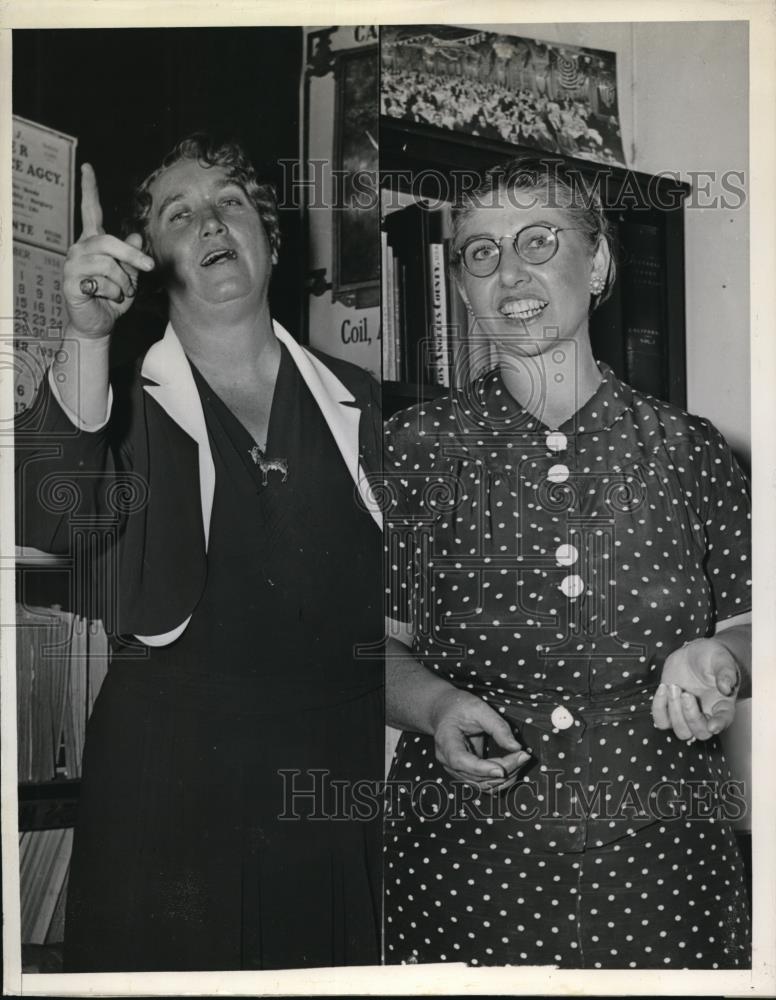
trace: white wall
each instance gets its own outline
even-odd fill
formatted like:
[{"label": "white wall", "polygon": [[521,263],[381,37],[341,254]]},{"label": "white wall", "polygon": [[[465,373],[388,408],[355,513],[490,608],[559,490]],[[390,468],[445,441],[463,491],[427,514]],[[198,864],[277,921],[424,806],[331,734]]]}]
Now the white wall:
[{"label": "white wall", "polygon": [[[742,171],[748,178],[748,25],[744,22],[697,22],[662,24],[638,24],[634,26],[634,72],[636,167],[651,173],[666,169],[712,172],[719,178],[727,171]],[[748,202],[731,209],[688,206],[685,212],[688,408],[713,420],[736,450],[748,456],[750,447],[749,267],[749,221]],[[695,184],[698,203],[710,200],[699,190],[708,185],[712,194],[720,193],[720,181]]]}]

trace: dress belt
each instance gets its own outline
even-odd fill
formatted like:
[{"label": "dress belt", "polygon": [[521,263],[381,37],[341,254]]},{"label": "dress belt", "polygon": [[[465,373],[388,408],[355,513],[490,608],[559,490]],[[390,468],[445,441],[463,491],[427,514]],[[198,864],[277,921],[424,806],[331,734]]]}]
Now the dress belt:
[{"label": "dress belt", "polygon": [[[545,698],[535,701],[507,698],[503,696],[494,697],[491,691],[487,692],[484,700],[512,723],[522,725],[530,725],[547,732],[562,731],[577,737],[579,726],[599,725],[639,718],[651,714],[651,706],[655,688],[649,687],[604,703],[579,699],[550,701]],[[557,713],[561,708],[572,717],[570,722],[565,716],[566,726],[557,726]]]}]

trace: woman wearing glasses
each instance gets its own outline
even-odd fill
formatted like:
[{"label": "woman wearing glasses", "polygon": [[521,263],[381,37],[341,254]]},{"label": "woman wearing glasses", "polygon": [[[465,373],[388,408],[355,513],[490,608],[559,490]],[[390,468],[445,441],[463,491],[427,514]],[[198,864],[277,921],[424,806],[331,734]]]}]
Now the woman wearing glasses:
[{"label": "woman wearing glasses", "polygon": [[399,413],[387,425],[385,442],[393,630],[388,660],[388,719],[404,731],[393,762],[386,828],[386,959],[389,963],[442,961],[600,968],[731,968],[749,965],[749,919],[742,866],[729,821],[741,814],[740,788],[729,782],[717,735],[733,720],[736,698],[750,683],[748,489],[723,438],[709,422],[631,389],[591,355],[588,315],[609,294],[615,271],[604,212],[570,175],[544,160],[523,159],[489,172],[482,186],[454,208],[452,272],[471,314],[470,341],[495,345],[499,366],[452,396]]}]

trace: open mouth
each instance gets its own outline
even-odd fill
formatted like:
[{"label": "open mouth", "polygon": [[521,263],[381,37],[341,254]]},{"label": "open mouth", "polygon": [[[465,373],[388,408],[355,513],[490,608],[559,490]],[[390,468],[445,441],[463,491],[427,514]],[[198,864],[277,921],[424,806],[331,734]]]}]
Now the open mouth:
[{"label": "open mouth", "polygon": [[201,266],[206,267],[229,260],[235,260],[238,254],[232,249],[224,248],[209,252],[201,261]]},{"label": "open mouth", "polygon": [[524,298],[507,300],[501,305],[499,310],[502,315],[510,319],[517,319],[523,321],[528,321],[538,316],[542,313],[549,303],[546,301],[535,298]]}]

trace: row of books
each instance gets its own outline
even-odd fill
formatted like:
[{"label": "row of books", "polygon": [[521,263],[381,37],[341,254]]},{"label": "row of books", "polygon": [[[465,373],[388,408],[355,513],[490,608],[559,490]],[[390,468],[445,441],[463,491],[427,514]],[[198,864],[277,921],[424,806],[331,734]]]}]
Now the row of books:
[{"label": "row of books", "polygon": [[21,941],[26,944],[41,945],[61,942],[64,937],[64,917],[68,874],[72,844],[72,828],[22,832],[19,838],[21,902]]},{"label": "row of books", "polygon": [[383,379],[390,381],[400,381],[446,387],[463,382],[469,375],[468,317],[466,309],[449,272],[449,246],[447,213],[440,209],[429,209],[422,203],[416,203],[385,215],[381,239],[381,309],[383,362]]},{"label": "row of books", "polygon": [[62,778],[80,778],[86,723],[108,668],[109,651],[107,637],[100,622],[86,620],[74,614],[54,608],[22,607],[17,607],[17,749],[19,782],[44,782]]}]

